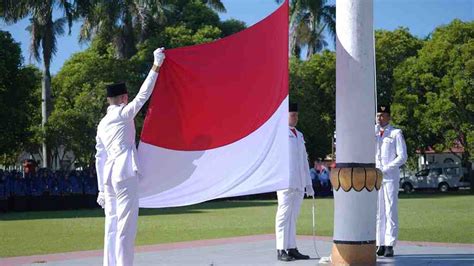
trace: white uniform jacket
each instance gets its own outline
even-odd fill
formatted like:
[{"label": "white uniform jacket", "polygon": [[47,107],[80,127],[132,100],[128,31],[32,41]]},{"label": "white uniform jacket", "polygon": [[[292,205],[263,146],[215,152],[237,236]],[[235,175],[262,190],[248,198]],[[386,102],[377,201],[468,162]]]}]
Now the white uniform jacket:
[{"label": "white uniform jacket", "polygon": [[384,130],[383,136],[380,136],[380,128],[377,124],[375,128],[377,148],[376,151],[376,167],[381,170],[384,174],[383,181],[394,181],[398,182],[400,175],[400,167],[406,162],[407,158],[407,153],[405,141],[401,130],[393,127],[390,125],[386,126]]},{"label": "white uniform jacket", "polygon": [[148,75],[135,98],[127,104],[116,105],[112,105],[107,108],[107,114],[103,117],[98,126],[96,140],[96,167],[99,191],[103,191],[104,184],[110,179],[114,182],[118,182],[135,176],[139,170],[139,165],[137,159],[137,151],[135,143],[135,129],[134,118],[141,108],[149,98],[152,93],[158,73],[151,70]]},{"label": "white uniform jacket", "polygon": [[308,157],[305,146],[305,142],[303,134],[300,131],[296,130],[297,136],[292,132],[291,127],[288,132],[289,136],[289,188],[304,191],[305,187],[312,184],[310,173],[310,170],[308,162]]}]

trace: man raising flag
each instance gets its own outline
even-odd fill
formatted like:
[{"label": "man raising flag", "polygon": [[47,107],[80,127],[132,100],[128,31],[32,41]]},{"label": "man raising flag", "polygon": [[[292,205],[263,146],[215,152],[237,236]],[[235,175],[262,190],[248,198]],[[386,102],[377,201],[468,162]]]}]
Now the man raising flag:
[{"label": "man raising flag", "polygon": [[133,265],[134,251],[134,243],[136,234],[138,213],[138,195],[137,191],[138,183],[138,172],[137,151],[135,143],[135,129],[134,118],[153,92],[158,75],[158,71],[164,60],[164,48],[154,50],[154,64],[136,97],[129,104],[127,90],[124,82],[107,86],[107,100],[109,104],[106,115],[102,119],[98,126],[96,140],[96,164],[99,192],[97,201],[100,206],[105,209],[105,217],[104,260],[102,265]]}]

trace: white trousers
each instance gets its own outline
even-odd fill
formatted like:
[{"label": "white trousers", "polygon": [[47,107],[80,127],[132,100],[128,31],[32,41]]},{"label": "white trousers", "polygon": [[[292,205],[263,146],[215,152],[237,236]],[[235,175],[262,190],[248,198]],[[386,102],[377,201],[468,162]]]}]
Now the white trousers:
[{"label": "white trousers", "polygon": [[138,195],[137,190],[138,182],[138,178],[133,177],[115,183],[110,181],[104,185],[105,203],[105,227],[104,250],[104,257],[103,266],[129,266],[133,265],[134,253],[134,245],[137,229],[138,209]]},{"label": "white trousers", "polygon": [[376,228],[376,246],[395,246],[398,235],[398,203],[399,181],[390,181],[388,182],[382,182],[381,188],[378,192],[378,196]]},{"label": "white trousers", "polygon": [[284,250],[294,248],[296,248],[296,224],[299,213],[304,196],[304,192],[299,190],[291,189],[287,189],[285,190],[277,191],[278,207],[276,215],[275,223],[276,241],[276,248],[279,250]]}]

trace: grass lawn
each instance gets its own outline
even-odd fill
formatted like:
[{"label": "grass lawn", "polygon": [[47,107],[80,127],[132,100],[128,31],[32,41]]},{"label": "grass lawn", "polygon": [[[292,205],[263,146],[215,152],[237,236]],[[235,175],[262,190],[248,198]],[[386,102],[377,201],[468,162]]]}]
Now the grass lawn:
[{"label": "grass lawn", "polygon": [[[273,233],[276,200],[261,200],[259,201],[215,201],[187,207],[164,209],[141,209],[138,226],[137,245],[144,245],[170,242]],[[0,214],[0,257],[5,257],[87,250],[101,249],[103,244],[103,211],[98,210],[87,210],[51,212],[33,212]],[[450,194],[425,194],[402,195],[399,202],[400,240],[463,243],[474,243],[474,195],[464,193]],[[333,199],[329,198],[320,199],[316,199],[317,235],[332,236],[333,222]],[[312,200],[306,199],[303,204],[298,224],[298,234],[311,236],[311,212]]]}]

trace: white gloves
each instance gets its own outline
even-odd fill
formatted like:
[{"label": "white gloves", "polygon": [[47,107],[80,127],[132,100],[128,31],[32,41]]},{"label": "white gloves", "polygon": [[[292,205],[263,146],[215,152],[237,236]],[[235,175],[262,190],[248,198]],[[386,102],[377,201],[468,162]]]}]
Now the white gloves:
[{"label": "white gloves", "polygon": [[103,208],[105,208],[105,196],[103,192],[99,191],[99,193],[97,199],[97,203]]},{"label": "white gloves", "polygon": [[306,196],[311,197],[315,196],[314,195],[314,191],[312,185],[307,185],[305,188],[305,192]]},{"label": "white gloves", "polygon": [[164,47],[156,49],[153,53],[154,57],[154,65],[158,66],[159,68],[163,64],[164,58],[165,60]]}]

